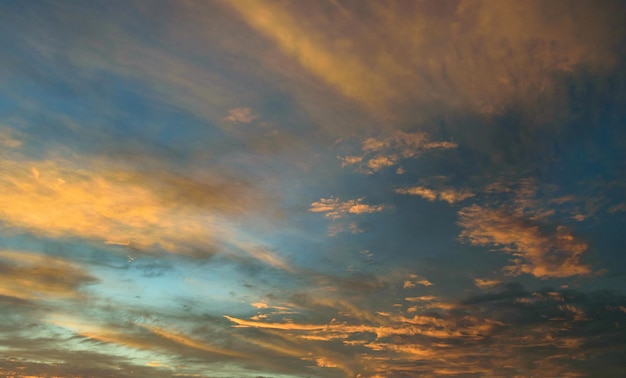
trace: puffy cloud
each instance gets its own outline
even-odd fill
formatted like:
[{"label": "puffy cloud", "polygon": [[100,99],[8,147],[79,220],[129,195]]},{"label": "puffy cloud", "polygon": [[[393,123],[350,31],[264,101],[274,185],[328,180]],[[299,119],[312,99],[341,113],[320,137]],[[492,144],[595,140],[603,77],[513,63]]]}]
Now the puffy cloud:
[{"label": "puffy cloud", "polygon": [[525,273],[541,278],[558,277],[566,277],[590,273],[590,268],[580,262],[582,255],[588,248],[587,244],[578,239],[564,226],[559,226],[551,230],[528,218],[510,211],[505,208],[491,208],[474,205],[459,210],[459,225],[463,228],[460,237],[473,245],[484,246],[492,245],[514,256],[513,261],[514,265],[504,268],[508,273],[514,275]]}]

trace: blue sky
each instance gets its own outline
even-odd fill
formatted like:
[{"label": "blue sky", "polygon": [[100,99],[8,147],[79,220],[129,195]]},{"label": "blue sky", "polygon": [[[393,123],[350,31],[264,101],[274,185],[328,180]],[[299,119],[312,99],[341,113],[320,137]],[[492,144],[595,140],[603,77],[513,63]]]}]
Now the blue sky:
[{"label": "blue sky", "polygon": [[305,1],[6,1],[0,4],[0,229],[0,373],[17,377],[430,377],[622,376],[624,369],[626,306],[623,226],[626,215],[626,80],[624,3],[619,1]]}]

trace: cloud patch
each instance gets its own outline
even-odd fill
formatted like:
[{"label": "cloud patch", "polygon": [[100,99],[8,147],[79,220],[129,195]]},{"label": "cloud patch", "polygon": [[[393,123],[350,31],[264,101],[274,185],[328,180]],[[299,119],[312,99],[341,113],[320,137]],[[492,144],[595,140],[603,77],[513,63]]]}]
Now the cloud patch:
[{"label": "cloud patch", "polygon": [[513,265],[509,266],[504,269],[509,275],[530,274],[539,278],[567,277],[577,275],[587,274],[591,272],[590,267],[581,263],[581,258],[584,252],[588,249],[588,245],[574,236],[565,226],[560,226],[550,229],[533,220],[515,213],[505,208],[492,208],[475,205],[463,208],[459,212],[459,224],[463,229],[460,235],[461,240],[466,241],[473,245],[482,246],[493,246],[504,252],[512,255]]},{"label": "cloud patch", "polygon": [[309,211],[316,213],[324,213],[325,217],[336,220],[347,215],[355,215],[375,213],[383,211],[385,207],[384,205],[371,205],[362,203],[363,198],[341,202],[338,197],[331,197],[327,198],[322,198],[318,201],[311,203]]},{"label": "cloud patch", "polygon": [[397,194],[419,196],[432,202],[438,199],[439,200],[444,201],[450,204],[463,201],[467,199],[475,196],[475,194],[468,190],[458,190],[451,188],[444,188],[436,190],[427,188],[422,186],[415,186],[411,187],[395,189]]},{"label": "cloud patch", "polygon": [[248,124],[259,117],[253,113],[251,108],[245,107],[238,108],[234,108],[229,110],[229,114],[222,120],[233,123],[241,123]]},{"label": "cloud patch", "polygon": [[431,141],[427,133],[421,132],[412,132],[394,131],[388,136],[381,138],[369,138],[363,141],[358,155],[350,155],[339,158],[341,162],[341,167],[356,166],[358,171],[365,174],[372,174],[378,172],[384,168],[394,166],[405,159],[415,158],[426,152],[441,149],[450,149],[458,147],[456,143],[443,141]]},{"label": "cloud patch", "polygon": [[28,300],[76,299],[81,296],[80,290],[83,285],[96,283],[97,279],[80,266],[64,259],[22,251],[14,251],[2,250],[0,254],[0,295]]}]

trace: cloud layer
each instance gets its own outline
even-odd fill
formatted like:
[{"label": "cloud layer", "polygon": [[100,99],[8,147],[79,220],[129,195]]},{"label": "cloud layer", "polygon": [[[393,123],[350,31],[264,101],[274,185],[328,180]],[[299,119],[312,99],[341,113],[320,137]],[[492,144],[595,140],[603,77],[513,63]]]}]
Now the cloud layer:
[{"label": "cloud layer", "polygon": [[474,0],[401,1],[337,0],[321,2],[239,0],[210,2],[130,0],[126,3],[69,1],[63,2],[0,2],[0,279],[0,375],[16,377],[335,377],[622,376],[626,319],[624,236],[625,192],[626,14],[622,1]]}]

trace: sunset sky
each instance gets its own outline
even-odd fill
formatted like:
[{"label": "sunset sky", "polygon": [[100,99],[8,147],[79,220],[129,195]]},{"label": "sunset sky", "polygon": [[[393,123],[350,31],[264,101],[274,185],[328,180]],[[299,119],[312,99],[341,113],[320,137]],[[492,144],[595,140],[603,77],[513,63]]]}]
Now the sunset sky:
[{"label": "sunset sky", "polygon": [[0,377],[283,377],[624,377],[626,372],[626,1],[514,0],[169,0],[3,0],[0,9]]}]

